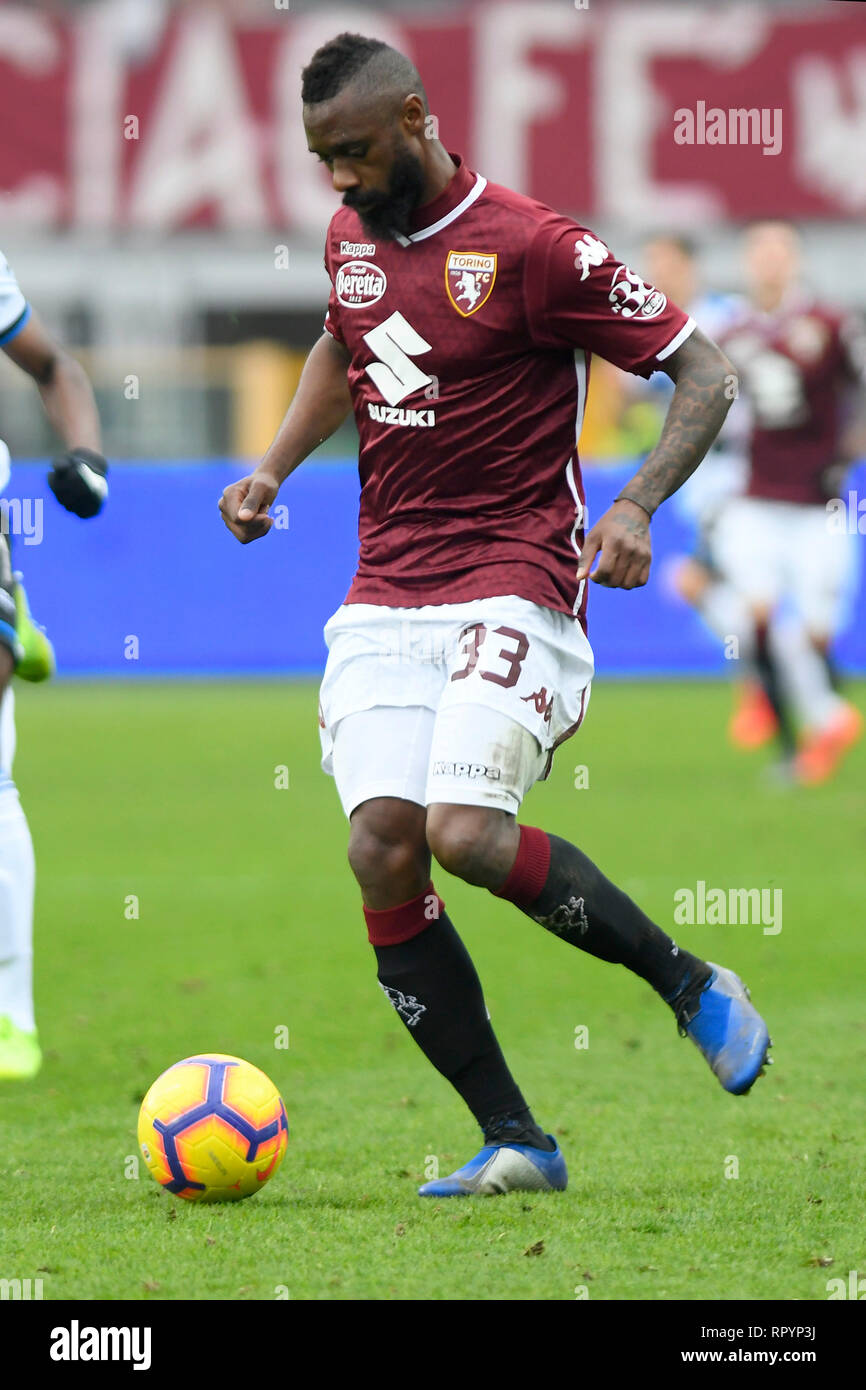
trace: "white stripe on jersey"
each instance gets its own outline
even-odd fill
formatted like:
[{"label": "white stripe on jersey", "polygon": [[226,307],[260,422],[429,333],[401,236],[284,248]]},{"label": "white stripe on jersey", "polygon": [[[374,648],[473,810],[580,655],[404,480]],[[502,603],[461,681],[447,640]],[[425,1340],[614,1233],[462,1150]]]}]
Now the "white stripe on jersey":
[{"label": "white stripe on jersey", "polygon": [[693,318],[689,317],[681,329],[664,349],[656,354],[656,361],[663,361],[680,347],[692,333],[697,326],[696,322]]},{"label": "white stripe on jersey", "polygon": [[[577,385],[577,401],[575,431],[575,445],[579,441],[583,423],[586,401],[587,371],[585,350],[579,348],[574,354]],[[577,542],[577,531],[586,524],[587,516],[585,505],[581,502],[574,478],[574,458],[570,457],[566,466],[566,478],[575,503],[575,516],[570,535],[570,542],[578,558],[582,555]],[[578,587],[578,592],[573,611],[578,613],[582,600],[586,581],[582,580]]]},{"label": "white stripe on jersey", "polygon": [[487,185],[487,179],[479,174],[475,184],[466,197],[453,209],[437,222],[409,236],[408,239],[398,238],[403,244],[414,243],[428,238],[448,226],[464,213],[483,193]]},{"label": "white stripe on jersey", "polygon": [[584,349],[577,349],[574,354],[575,367],[577,378],[577,404],[575,438],[575,444],[578,443],[582,429],[586,402],[587,380],[587,372],[586,353]]}]

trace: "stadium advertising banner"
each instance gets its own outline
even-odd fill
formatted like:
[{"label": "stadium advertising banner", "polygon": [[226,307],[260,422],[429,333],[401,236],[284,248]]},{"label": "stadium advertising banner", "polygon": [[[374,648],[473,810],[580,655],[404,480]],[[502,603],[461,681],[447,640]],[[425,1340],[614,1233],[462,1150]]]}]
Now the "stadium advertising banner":
[{"label": "stadium advertising banner", "polygon": [[338,29],[358,29],[391,42],[422,61],[439,136],[490,178],[582,215],[700,223],[780,211],[796,217],[858,217],[866,208],[866,88],[866,16],[861,5],[824,5],[778,16],[750,3],[704,9],[647,4],[592,6],[542,0],[388,16],[361,5],[323,6],[301,17],[278,5],[266,28],[239,27],[216,9],[193,7],[167,17],[162,7],[85,8],[67,19],[12,6],[0,8],[0,120],[7,137],[0,148],[0,206],[6,227],[123,227],[160,232],[196,227],[282,229],[319,235],[335,205],[326,177],[308,155],[298,114],[300,70],[316,47]]}]

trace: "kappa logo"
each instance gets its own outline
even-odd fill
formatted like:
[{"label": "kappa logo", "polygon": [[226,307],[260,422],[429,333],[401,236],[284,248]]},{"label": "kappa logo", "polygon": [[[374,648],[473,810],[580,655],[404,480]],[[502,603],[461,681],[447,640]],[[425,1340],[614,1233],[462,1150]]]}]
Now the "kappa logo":
[{"label": "kappa logo", "polygon": [[416,1026],[421,1016],[426,1010],[426,1006],[420,1004],[414,995],[406,995],[397,989],[380,983],[380,987],[408,1027],[412,1028]]},{"label": "kappa logo", "polygon": [[354,260],[340,267],[335,278],[335,288],[340,304],[348,308],[356,308],[377,303],[383,296],[387,288],[387,279],[384,273],[379,267],[365,261]]},{"label": "kappa logo", "polygon": [[636,316],[646,319],[657,317],[665,308],[668,300],[664,294],[645,282],[627,266],[619,266],[614,274],[609,295],[609,301],[615,314],[619,314],[626,319]]},{"label": "kappa logo", "polygon": [[533,702],[537,713],[543,715],[545,723],[550,723],[551,719],[553,704],[553,695],[548,699],[546,687],[542,686],[540,690],[521,698],[522,702]]},{"label": "kappa logo", "polygon": [[433,765],[432,772],[434,776],[440,775],[457,777],[466,776],[470,778],[485,777],[490,780],[499,780],[501,776],[501,769],[495,766],[476,763],[445,761],[436,761]]},{"label": "kappa logo", "polygon": [[572,896],[564,903],[559,906],[549,915],[533,915],[533,920],[557,935],[563,935],[567,932],[577,929],[581,935],[585,934],[589,925],[585,910],[585,901],[583,897]]},{"label": "kappa logo", "polygon": [[446,258],[445,277],[448,296],[454,308],[465,318],[475,313],[487,302],[494,287],[497,271],[498,257],[496,253],[460,252],[451,250]]},{"label": "kappa logo", "polygon": [[355,257],[363,257],[375,254],[376,246],[374,243],[370,243],[342,241],[340,245],[340,254]]},{"label": "kappa logo", "polygon": [[574,243],[575,256],[574,267],[581,270],[581,282],[587,278],[592,268],[601,265],[608,257],[610,253],[608,248],[601,240],[590,233],[586,233]]}]

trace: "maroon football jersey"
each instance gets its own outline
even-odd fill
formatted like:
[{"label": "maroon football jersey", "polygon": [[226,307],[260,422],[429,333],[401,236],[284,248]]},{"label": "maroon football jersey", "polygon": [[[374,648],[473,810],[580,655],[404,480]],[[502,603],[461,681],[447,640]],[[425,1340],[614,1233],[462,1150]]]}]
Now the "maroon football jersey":
[{"label": "maroon football jersey", "polygon": [[738,372],[740,390],[746,399],[751,413],[749,496],[814,505],[826,502],[821,482],[822,473],[837,460],[845,401],[851,385],[865,377],[855,324],[836,311],[800,293],[792,294],[771,314],[749,307],[720,340]]},{"label": "maroon football jersey", "polygon": [[413,232],[397,241],[371,241],[353,209],[340,208],[329,227],[325,261],[332,284],[326,327],[352,353],[348,377],[360,439],[360,559],[347,601],[413,607],[510,594],[583,618],[576,574],[585,517],[577,450],[592,352],[629,371],[648,377],[694,328],[693,320],[624,265],[590,232],[544,205],[486,181],[453,155],[458,170],[442,194],[415,214]]}]

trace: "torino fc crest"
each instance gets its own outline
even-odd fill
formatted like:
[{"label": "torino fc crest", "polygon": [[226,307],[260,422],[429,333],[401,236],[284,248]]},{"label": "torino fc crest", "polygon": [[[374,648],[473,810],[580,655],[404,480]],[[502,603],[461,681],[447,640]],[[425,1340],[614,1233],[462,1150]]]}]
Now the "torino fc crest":
[{"label": "torino fc crest", "polygon": [[497,268],[497,253],[460,252],[452,250],[447,254],[445,274],[447,292],[453,306],[463,317],[469,317],[484,305],[489,298],[495,283]]}]

